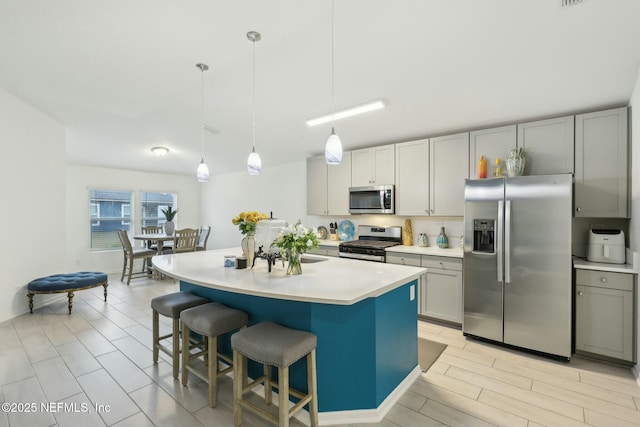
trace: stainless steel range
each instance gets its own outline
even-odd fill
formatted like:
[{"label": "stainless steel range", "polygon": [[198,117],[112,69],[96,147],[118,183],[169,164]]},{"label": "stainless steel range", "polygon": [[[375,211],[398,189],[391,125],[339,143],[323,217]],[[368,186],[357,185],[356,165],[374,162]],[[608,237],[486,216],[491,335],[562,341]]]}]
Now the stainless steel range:
[{"label": "stainless steel range", "polygon": [[398,226],[386,227],[359,225],[358,230],[359,240],[339,243],[339,257],[349,258],[379,262],[386,262],[385,248],[402,244],[402,227]]}]

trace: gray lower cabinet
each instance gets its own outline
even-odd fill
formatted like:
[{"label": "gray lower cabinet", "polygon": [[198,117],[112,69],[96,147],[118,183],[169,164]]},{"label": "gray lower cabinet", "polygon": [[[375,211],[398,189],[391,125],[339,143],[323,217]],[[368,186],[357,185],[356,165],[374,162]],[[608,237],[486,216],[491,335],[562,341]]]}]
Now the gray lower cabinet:
[{"label": "gray lower cabinet", "polygon": [[578,354],[584,352],[630,362],[636,362],[634,323],[636,318],[634,305],[635,297],[635,275],[623,273],[577,269],[576,274],[576,302],[575,347]]},{"label": "gray lower cabinet", "polygon": [[428,317],[458,324],[462,323],[463,316],[462,271],[462,259],[422,255],[422,267],[428,268],[427,269],[421,295],[421,314]]}]

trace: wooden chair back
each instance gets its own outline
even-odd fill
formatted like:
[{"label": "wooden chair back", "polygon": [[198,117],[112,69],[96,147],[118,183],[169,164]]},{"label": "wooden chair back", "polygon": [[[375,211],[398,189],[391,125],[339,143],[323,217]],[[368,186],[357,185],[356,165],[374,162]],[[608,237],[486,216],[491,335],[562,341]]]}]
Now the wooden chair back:
[{"label": "wooden chair back", "polygon": [[203,226],[200,228],[200,232],[198,241],[197,246],[197,250],[206,250],[208,240],[211,229],[211,227],[209,226]]},{"label": "wooden chair back", "polygon": [[123,251],[125,252],[125,255],[130,254],[133,252],[133,248],[130,240],[129,239],[127,231],[124,229],[119,229],[117,230],[118,236],[123,247]]},{"label": "wooden chair back", "polygon": [[186,229],[175,230],[173,248],[173,253],[187,252],[191,252],[195,251],[199,236],[199,229],[184,228]]},{"label": "wooden chair back", "polygon": [[[142,234],[158,234],[163,232],[163,227],[161,226],[144,226],[141,228]],[[144,244],[146,248],[151,248],[155,249],[157,248],[157,244],[158,242],[154,240],[145,240]]]}]

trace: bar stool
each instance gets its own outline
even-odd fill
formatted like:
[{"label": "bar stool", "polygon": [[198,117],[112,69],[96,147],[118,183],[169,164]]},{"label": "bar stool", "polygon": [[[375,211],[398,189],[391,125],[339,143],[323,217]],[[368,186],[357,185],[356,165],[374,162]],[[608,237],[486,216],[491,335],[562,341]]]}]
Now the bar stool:
[{"label": "bar stool", "polygon": [[[172,357],[173,369],[173,377],[177,379],[179,370],[180,342],[179,338],[180,326],[179,328],[180,315],[183,310],[211,302],[206,299],[187,292],[178,292],[153,298],[151,301],[151,306],[153,313],[153,362],[158,363],[159,349]],[[159,314],[173,319],[172,334],[159,336]],[[162,345],[161,341],[172,336],[172,349]]]},{"label": "bar stool", "polygon": [[[184,310],[181,314],[182,328],[182,385],[187,386],[189,371],[209,384],[209,401],[211,407],[215,407],[217,402],[217,378],[230,372],[233,368],[231,358],[217,351],[218,336],[236,330],[246,328],[248,321],[248,314],[242,311],[234,309],[218,303],[212,302]],[[206,373],[191,364],[191,360],[200,357],[204,357],[208,369]],[[203,336],[203,341],[190,345],[189,340],[190,330]],[[229,364],[227,368],[219,370],[218,358]],[[190,350],[203,346],[201,351],[192,354]]]},{"label": "bar stool", "polygon": [[[308,403],[311,426],[316,427],[318,423],[318,414],[316,376],[316,352],[317,338],[313,333],[288,328],[266,320],[234,334],[231,338],[233,353],[233,361],[234,425],[239,426],[242,422],[242,411],[244,407],[260,416],[283,427],[289,427],[289,418]],[[271,404],[272,387],[277,387],[279,394],[279,413],[277,417],[245,399],[243,395],[260,384],[264,384],[265,394],[265,403]],[[306,395],[299,391],[289,387],[289,366],[305,356],[307,360],[307,377],[308,391]],[[247,382],[246,362],[247,358],[264,364],[264,374],[248,385],[244,386]],[[271,381],[271,366],[278,367],[278,383]],[[289,394],[301,399],[289,410]]]}]

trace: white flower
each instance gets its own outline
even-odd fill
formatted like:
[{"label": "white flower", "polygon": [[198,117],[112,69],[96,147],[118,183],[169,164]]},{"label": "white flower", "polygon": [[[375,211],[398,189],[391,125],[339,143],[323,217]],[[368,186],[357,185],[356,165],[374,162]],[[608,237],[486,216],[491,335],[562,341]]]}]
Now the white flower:
[{"label": "white flower", "polygon": [[310,247],[311,247],[313,243],[311,239],[308,239],[306,243],[307,246]]}]

